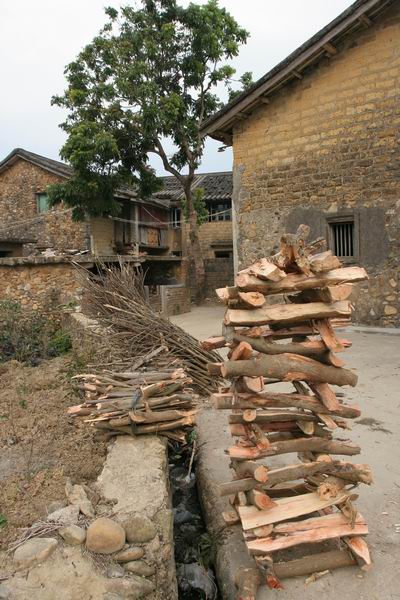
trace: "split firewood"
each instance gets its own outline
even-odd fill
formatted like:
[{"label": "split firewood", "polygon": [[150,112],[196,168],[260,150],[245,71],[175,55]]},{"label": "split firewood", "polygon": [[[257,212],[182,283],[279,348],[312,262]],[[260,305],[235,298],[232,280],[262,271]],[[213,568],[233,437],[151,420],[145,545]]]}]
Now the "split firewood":
[{"label": "split firewood", "polygon": [[235,574],[235,583],[237,590],[236,600],[256,600],[257,592],[261,584],[261,576],[260,571],[256,568],[240,568]]},{"label": "split firewood", "polygon": [[238,295],[241,302],[244,306],[250,309],[262,307],[266,301],[264,295],[258,292],[239,292]]},{"label": "split firewood", "polygon": [[340,404],[337,398],[335,393],[330,386],[326,383],[309,383],[310,387],[316,396],[324,405],[330,411],[336,411],[340,408]]},{"label": "split firewood", "polygon": [[229,300],[238,299],[238,289],[234,286],[226,286],[228,287],[220,288],[216,289],[215,291],[218,297],[223,303],[227,303]]},{"label": "split firewood", "polygon": [[247,273],[255,276],[262,280],[279,281],[285,277],[286,277],[286,273],[272,262],[266,258],[261,258],[261,259],[249,267],[240,271],[240,273]]},{"label": "split firewood", "polygon": [[244,341],[238,344],[231,352],[229,358],[234,361],[239,360],[247,360],[251,358],[253,354],[253,350],[251,345]]},{"label": "split firewood", "polygon": [[208,351],[218,349],[223,347],[227,344],[226,343],[225,337],[221,336],[215,336],[208,338],[200,343],[201,348]]},{"label": "split firewood", "polygon": [[243,533],[245,541],[246,540],[250,540],[258,538],[263,538],[269,536],[272,532],[274,528],[272,524],[264,526],[255,528],[251,530],[245,531]]},{"label": "split firewood", "polygon": [[271,443],[269,448],[264,449],[254,448],[243,448],[239,446],[232,446],[228,451],[230,458],[234,460],[254,460],[265,457],[293,452],[302,452],[306,451],[317,452],[326,452],[330,454],[347,455],[354,455],[360,453],[360,447],[353,443],[348,441],[330,440],[318,437],[309,437]]},{"label": "split firewood", "polygon": [[318,383],[324,382],[340,386],[346,385],[355,386],[357,382],[357,376],[353,372],[346,369],[325,365],[307,357],[289,353],[280,355],[262,355],[256,360],[229,361],[222,363],[221,369],[221,373],[224,378],[233,378],[243,376],[260,376],[276,378],[282,381],[308,381]]},{"label": "split firewood", "polygon": [[238,393],[261,393],[264,389],[264,378],[261,376],[251,377],[243,376],[239,378],[241,379],[236,380],[235,385],[235,391]]},{"label": "split firewood", "polygon": [[[293,410],[280,410],[275,411],[269,410],[271,411],[260,411],[256,412],[256,417],[254,420],[257,424],[274,422],[275,421],[281,422],[286,421],[291,421],[295,423],[300,420],[317,422],[317,417],[311,414]],[[229,423],[246,423],[242,410],[238,413],[229,415]]]},{"label": "split firewood", "polygon": [[322,302],[330,303],[349,299],[353,289],[352,284],[343,284],[329,287],[305,290],[289,296],[289,300],[294,303],[315,302],[321,301]]},{"label": "split firewood", "polygon": [[314,321],[314,325],[316,329],[320,335],[323,341],[327,348],[333,352],[340,352],[344,350],[344,347],[340,340],[336,336],[332,324],[328,319],[319,319]]},{"label": "split firewood", "polygon": [[310,266],[311,271],[314,273],[318,273],[330,271],[341,267],[341,263],[337,256],[333,255],[331,250],[327,250],[327,251],[313,255],[308,258]]},{"label": "split firewood", "polygon": [[250,310],[227,309],[225,317],[225,323],[230,325],[237,326],[245,325],[249,326],[270,324],[271,323],[278,323],[282,324],[299,322],[316,319],[323,319],[333,317],[351,316],[351,304],[347,301],[341,301],[330,304],[319,302],[301,304],[267,305],[261,308]]},{"label": "split firewood", "polygon": [[264,282],[254,276],[246,274],[237,275],[236,280],[236,286],[242,291],[257,291],[267,295],[285,293],[304,290],[334,286],[346,283],[353,283],[369,279],[365,269],[358,267],[345,267],[322,273],[309,276],[304,274],[296,273],[291,273],[285,278],[277,282]]},{"label": "split firewood", "polygon": [[352,537],[342,537],[343,540],[349,548],[353,556],[363,571],[367,570],[371,567],[372,563],[369,550],[367,543],[364,538],[357,536]]},{"label": "split firewood", "polygon": [[356,405],[352,405],[340,404],[339,408],[335,411],[331,412],[315,396],[300,394],[289,394],[281,393],[261,392],[257,394],[243,393],[233,394],[229,392],[227,393],[216,393],[211,395],[211,400],[214,408],[219,409],[244,409],[251,408],[255,409],[260,408],[279,408],[290,407],[309,410],[319,415],[336,415],[345,418],[358,418],[361,414],[360,408]]},{"label": "split firewood", "polygon": [[318,495],[323,499],[327,499],[332,497],[336,497],[339,493],[345,486],[345,481],[334,476],[330,476],[324,480],[324,482],[319,485],[317,491]]}]

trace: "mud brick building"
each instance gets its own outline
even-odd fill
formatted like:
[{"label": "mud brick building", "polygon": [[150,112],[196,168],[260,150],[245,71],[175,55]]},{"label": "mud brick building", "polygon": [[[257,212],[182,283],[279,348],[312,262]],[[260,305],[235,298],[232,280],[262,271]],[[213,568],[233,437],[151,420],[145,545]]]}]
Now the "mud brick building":
[{"label": "mud brick building", "polygon": [[236,266],[241,267],[261,256],[270,254],[278,233],[295,230],[299,223],[310,224],[313,237],[325,236],[331,249],[345,262],[361,264],[369,271],[370,280],[356,288],[356,320],[361,323],[389,326],[400,325],[399,269],[400,259],[400,0],[359,0],[204,124],[204,133],[233,146],[234,156],[233,179],[233,218]]}]

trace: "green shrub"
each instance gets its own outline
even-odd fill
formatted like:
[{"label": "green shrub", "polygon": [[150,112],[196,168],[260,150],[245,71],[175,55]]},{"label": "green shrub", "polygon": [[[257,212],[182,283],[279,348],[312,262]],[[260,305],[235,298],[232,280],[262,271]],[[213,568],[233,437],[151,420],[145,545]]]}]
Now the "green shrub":
[{"label": "green shrub", "polygon": [[20,304],[16,302],[6,300],[0,302],[0,363],[12,359],[32,365],[36,365],[43,359],[60,355],[68,351],[71,347],[71,341],[69,335],[60,329],[57,323],[52,319],[39,314],[23,310]]}]

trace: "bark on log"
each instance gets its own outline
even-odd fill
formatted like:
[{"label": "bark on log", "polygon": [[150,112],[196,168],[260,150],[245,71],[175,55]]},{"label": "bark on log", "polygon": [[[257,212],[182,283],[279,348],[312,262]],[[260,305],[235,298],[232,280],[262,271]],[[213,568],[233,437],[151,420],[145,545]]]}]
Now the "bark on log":
[{"label": "bark on log", "polygon": [[338,400],[334,391],[330,387],[327,383],[315,383],[317,384],[310,383],[309,385],[311,389],[319,400],[323,403],[330,412],[336,411],[340,408],[340,404]]},{"label": "bark on log", "polygon": [[255,489],[250,490],[246,493],[248,504],[255,506],[261,510],[268,510],[273,507],[276,506],[276,502],[271,499],[266,493]]},{"label": "bark on log", "polygon": [[229,325],[238,326],[254,326],[277,323],[283,324],[301,322],[314,319],[322,319],[336,317],[351,317],[351,305],[347,300],[330,304],[319,302],[300,304],[287,304],[267,305],[261,308],[250,310],[227,309],[225,317],[225,323]]},{"label": "bark on log", "polygon": [[352,371],[342,368],[322,364],[312,359],[298,355],[289,353],[276,356],[261,355],[257,360],[231,361],[224,362],[221,367],[221,373],[223,377],[229,379],[242,376],[261,376],[279,379],[282,381],[308,381],[318,383],[328,383],[340,386],[349,385],[354,387],[357,382],[357,377]]},{"label": "bark on log", "polygon": [[242,341],[231,351],[229,359],[234,361],[241,360],[248,360],[252,357],[253,353],[252,347],[248,342]]},{"label": "bark on log", "polygon": [[341,342],[336,336],[332,324],[329,320],[325,319],[319,319],[314,321],[314,325],[316,329],[320,335],[327,348],[333,352],[340,352],[344,350],[344,347]]},{"label": "bark on log", "polygon": [[310,268],[313,273],[318,273],[330,271],[341,267],[341,263],[337,256],[333,255],[331,249],[321,253],[315,254],[309,257]]},{"label": "bark on log", "polygon": [[266,258],[263,258],[258,261],[247,268],[239,272],[242,273],[247,273],[255,276],[262,280],[279,281],[286,277],[286,273]]},{"label": "bark on log", "polygon": [[238,394],[235,396],[231,393],[215,393],[211,395],[211,400],[214,408],[219,409],[231,409],[235,408],[240,409],[269,407],[273,408],[294,407],[313,411],[315,414],[328,415],[336,415],[345,418],[357,418],[362,414],[358,405],[352,405],[340,404],[339,408],[335,411],[331,413],[315,396],[300,394],[292,394],[278,393],[262,392],[258,394]]},{"label": "bark on log", "polygon": [[235,472],[237,478],[242,478],[251,477],[255,479],[258,483],[265,483],[268,479],[268,469],[263,465],[261,465],[253,461],[244,461],[242,462],[233,462],[231,466]]},{"label": "bark on log", "polygon": [[[258,411],[255,421],[257,424],[274,422],[276,421],[280,422],[289,421],[295,422],[298,420],[312,421],[316,422],[318,417],[299,411],[288,410],[284,411]],[[236,423],[246,423],[242,413],[229,415],[229,423],[235,424]]]},{"label": "bark on log", "polygon": [[208,351],[221,348],[225,346],[226,342],[225,337],[221,336],[213,336],[209,338],[200,342],[200,347],[203,349]]},{"label": "bark on log", "polygon": [[356,561],[352,555],[346,550],[334,550],[331,551],[308,555],[301,558],[290,561],[274,563],[274,571],[277,577],[282,579],[300,576],[307,575],[317,572],[356,565]]},{"label": "bark on log", "polygon": [[299,291],[316,288],[323,288],[331,286],[340,285],[344,283],[352,283],[368,279],[368,276],[364,268],[359,267],[346,267],[315,275],[307,276],[303,274],[288,274],[287,277],[278,282],[263,282],[253,276],[245,274],[236,276],[236,286],[243,291],[257,291],[267,295],[283,293],[289,293],[295,291]]},{"label": "bark on log", "polygon": [[289,300],[294,303],[316,302],[317,301],[329,303],[346,300],[349,299],[353,289],[353,284],[342,284],[337,286],[305,290],[296,294],[289,296]]},{"label": "bark on log", "polygon": [[347,441],[329,440],[318,437],[312,437],[308,438],[302,438],[272,443],[269,447],[264,449],[235,446],[229,448],[229,455],[232,460],[254,460],[265,457],[295,452],[322,452],[330,454],[345,455],[354,455],[360,453],[360,447],[353,443]]}]

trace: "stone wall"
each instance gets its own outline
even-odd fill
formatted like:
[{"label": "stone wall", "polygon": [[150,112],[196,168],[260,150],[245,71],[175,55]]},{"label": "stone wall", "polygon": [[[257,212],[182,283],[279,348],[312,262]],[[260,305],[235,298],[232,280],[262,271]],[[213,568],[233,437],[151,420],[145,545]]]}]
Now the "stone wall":
[{"label": "stone wall", "polygon": [[347,214],[354,220],[358,254],[356,261],[368,270],[370,278],[368,283],[358,286],[355,294],[356,306],[355,320],[359,322],[378,325],[399,325],[400,173],[400,55],[399,51],[400,27],[400,5],[394,2],[376,24],[347,38],[334,57],[324,59],[300,80],[288,84],[271,98],[270,104],[259,108],[234,130],[234,207],[236,222],[238,267],[242,268],[249,263],[276,250],[281,232],[294,230],[300,222],[311,224],[313,236],[328,236],[328,218]]},{"label": "stone wall", "polygon": [[[45,213],[39,214],[37,204],[37,194],[45,192],[48,185],[60,182],[62,178],[24,160],[20,159],[8,169],[0,174],[0,214],[2,233],[4,239],[3,229],[7,231],[6,238],[21,239],[33,239],[33,246],[28,244],[24,250],[24,254],[30,253],[35,248],[41,249],[52,248],[59,250],[74,249],[84,250],[90,247],[88,224],[84,222],[77,223],[71,220],[71,212],[60,206]],[[17,226],[16,222],[26,221]]]},{"label": "stone wall", "polygon": [[24,308],[34,310],[45,310],[51,306],[67,303],[78,298],[81,285],[78,279],[77,270],[71,263],[51,260],[37,257],[28,260],[15,258],[0,259],[0,300],[7,300],[18,301]]},{"label": "stone wall", "polygon": [[183,284],[176,285],[171,285],[161,286],[162,312],[168,316],[181,314],[190,312],[191,306],[190,289]]},{"label": "stone wall", "polygon": [[233,262],[232,258],[212,258],[210,259],[206,259],[205,263],[206,277],[206,297],[211,299],[217,301],[217,297],[215,293],[215,289],[229,285],[233,285],[234,272],[233,269]]}]

